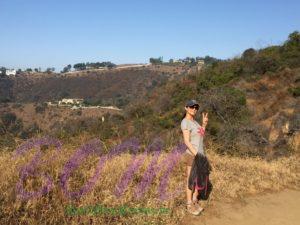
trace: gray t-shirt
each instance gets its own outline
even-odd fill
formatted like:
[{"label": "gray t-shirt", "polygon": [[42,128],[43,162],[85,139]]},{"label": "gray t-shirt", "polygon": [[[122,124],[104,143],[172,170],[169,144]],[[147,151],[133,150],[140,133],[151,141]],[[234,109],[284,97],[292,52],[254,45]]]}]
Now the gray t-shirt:
[{"label": "gray t-shirt", "polygon": [[[191,120],[184,118],[181,122],[181,130],[182,130],[186,129],[190,131],[190,140],[189,140],[193,146],[198,152],[203,154],[204,156],[205,154],[203,146],[203,135],[204,137],[203,129],[199,123],[195,120]],[[193,155],[191,151],[187,148],[186,151],[188,154]]]}]

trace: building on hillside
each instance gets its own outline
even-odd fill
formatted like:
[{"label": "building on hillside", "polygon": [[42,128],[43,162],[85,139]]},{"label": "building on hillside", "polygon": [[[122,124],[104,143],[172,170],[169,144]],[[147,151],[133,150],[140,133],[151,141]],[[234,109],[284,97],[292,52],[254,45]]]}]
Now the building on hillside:
[{"label": "building on hillside", "polygon": [[204,60],[198,60],[197,63],[197,71],[200,71],[203,67],[205,63]]},{"label": "building on hillside", "polygon": [[200,65],[204,65],[205,61],[204,63],[204,60],[197,60],[197,64]]},{"label": "building on hillside", "polygon": [[57,106],[57,102],[54,102],[54,103],[50,101],[48,102],[44,102],[49,106]]},{"label": "building on hillside", "polygon": [[60,105],[65,104],[77,104],[81,105],[82,104],[84,100],[82,99],[77,98],[71,99],[69,99],[65,98],[61,100],[57,103]]},{"label": "building on hillside", "polygon": [[6,69],[6,75],[9,76],[13,75],[14,77],[16,74],[16,70],[14,69]]},{"label": "building on hillside", "polygon": [[122,109],[117,108],[119,107],[111,106],[100,106],[100,108],[107,109],[109,109],[121,111]]}]

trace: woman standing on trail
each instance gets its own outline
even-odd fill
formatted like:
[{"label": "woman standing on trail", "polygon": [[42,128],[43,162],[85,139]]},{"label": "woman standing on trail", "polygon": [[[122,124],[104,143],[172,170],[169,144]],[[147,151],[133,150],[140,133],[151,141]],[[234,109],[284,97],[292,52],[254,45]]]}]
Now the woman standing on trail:
[{"label": "woman standing on trail", "polygon": [[186,151],[183,156],[184,161],[186,165],[186,186],[187,204],[187,208],[188,212],[194,215],[197,215],[203,210],[198,203],[197,196],[199,191],[195,190],[194,192],[188,188],[188,180],[195,155],[198,153],[205,155],[203,145],[203,139],[208,121],[208,113],[202,113],[202,127],[195,119],[195,115],[199,109],[199,105],[196,100],[189,100],[186,104],[185,109],[185,113],[182,119],[181,124],[181,128],[183,135],[184,142],[188,148],[187,147]]}]

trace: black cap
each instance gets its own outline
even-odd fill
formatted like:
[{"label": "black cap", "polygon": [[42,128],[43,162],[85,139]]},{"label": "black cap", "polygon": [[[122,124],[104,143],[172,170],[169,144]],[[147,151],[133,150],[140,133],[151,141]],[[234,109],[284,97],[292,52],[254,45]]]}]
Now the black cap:
[{"label": "black cap", "polygon": [[196,100],[192,99],[192,100],[187,101],[186,106],[189,107],[194,105],[198,105],[199,106],[198,102]]}]

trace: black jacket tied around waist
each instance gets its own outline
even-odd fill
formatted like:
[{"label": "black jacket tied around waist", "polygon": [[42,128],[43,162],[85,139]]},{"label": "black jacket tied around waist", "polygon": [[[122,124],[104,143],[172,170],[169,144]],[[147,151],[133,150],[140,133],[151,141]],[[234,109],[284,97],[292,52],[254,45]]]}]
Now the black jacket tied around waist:
[{"label": "black jacket tied around waist", "polygon": [[194,159],[191,170],[188,182],[188,188],[191,190],[197,189],[198,191],[198,199],[207,200],[211,191],[212,191],[212,185],[209,179],[209,175],[211,170],[211,166],[206,156],[198,152]]}]

